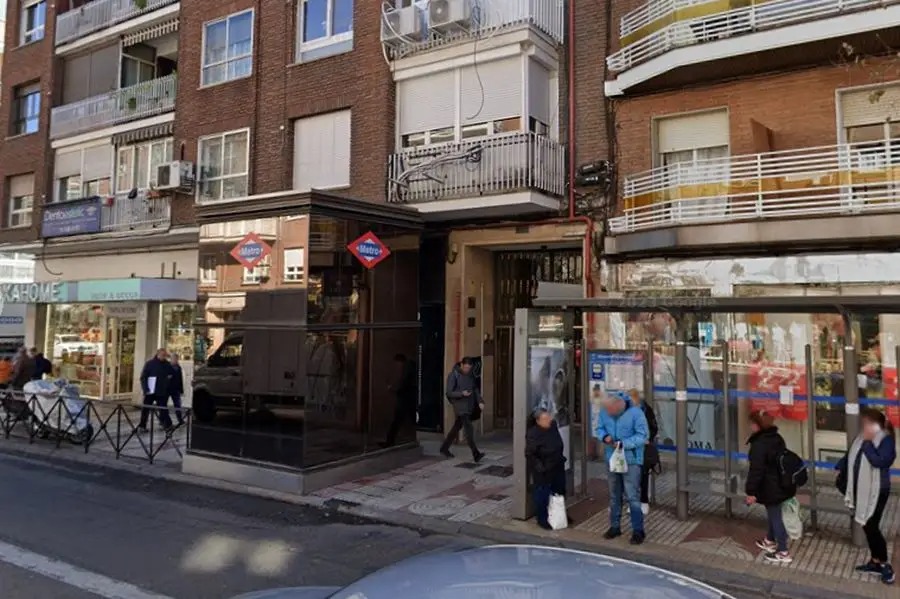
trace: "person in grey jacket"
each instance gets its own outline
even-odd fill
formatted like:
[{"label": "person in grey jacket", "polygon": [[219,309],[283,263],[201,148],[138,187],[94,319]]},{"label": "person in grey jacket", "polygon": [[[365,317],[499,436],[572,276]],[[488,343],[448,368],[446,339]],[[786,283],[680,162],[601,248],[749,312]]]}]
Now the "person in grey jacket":
[{"label": "person in grey jacket", "polygon": [[446,396],[454,410],[455,420],[442,445],[440,451],[445,457],[452,458],[453,456],[449,449],[451,445],[458,437],[460,430],[463,430],[474,460],[477,464],[483,459],[484,455],[477,447],[474,440],[474,431],[471,418],[476,405],[483,406],[483,402],[478,387],[478,383],[472,371],[474,362],[469,358],[463,358],[461,362],[454,367],[448,377],[446,385]]}]

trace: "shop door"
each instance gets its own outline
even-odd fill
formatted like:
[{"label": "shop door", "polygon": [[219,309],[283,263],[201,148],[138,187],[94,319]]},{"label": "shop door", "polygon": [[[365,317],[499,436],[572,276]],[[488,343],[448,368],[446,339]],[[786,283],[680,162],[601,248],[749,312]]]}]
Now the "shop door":
[{"label": "shop door", "polygon": [[134,372],[137,326],[137,320],[109,317],[107,323],[105,354],[105,399],[131,399],[135,387]]},{"label": "shop door", "polygon": [[505,251],[495,253],[494,271],[495,281],[494,331],[495,347],[494,406],[494,428],[501,430],[511,430],[512,422],[514,357],[513,353],[515,310],[519,308],[531,308],[540,282],[572,284],[581,284],[583,277],[583,257],[580,249],[543,250]]}]

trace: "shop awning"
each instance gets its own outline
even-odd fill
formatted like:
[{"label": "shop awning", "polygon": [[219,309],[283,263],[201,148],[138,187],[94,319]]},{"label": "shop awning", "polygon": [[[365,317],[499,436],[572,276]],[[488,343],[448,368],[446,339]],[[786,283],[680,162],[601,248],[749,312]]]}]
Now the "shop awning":
[{"label": "shop awning", "polygon": [[5,302],[11,304],[94,303],[117,302],[166,301],[196,302],[197,290],[197,280],[187,279],[126,278],[128,279],[107,279],[72,281],[48,281],[32,283],[2,284],[0,290]]},{"label": "shop awning", "polygon": [[682,313],[710,312],[715,313],[744,313],[749,312],[772,313],[863,313],[900,314],[900,296],[839,296],[735,297],[679,297],[675,296],[578,298],[564,297],[539,297],[533,301],[534,307],[544,309],[579,309],[583,311],[613,313],[663,312]]},{"label": "shop awning", "polygon": [[206,303],[205,307],[207,311],[220,312],[236,312],[242,310],[245,305],[245,294],[238,295],[218,295],[209,297]]},{"label": "shop awning", "polygon": [[163,137],[172,136],[174,131],[174,122],[170,122],[141,128],[129,131],[112,136],[112,145],[117,146],[126,145]]}]

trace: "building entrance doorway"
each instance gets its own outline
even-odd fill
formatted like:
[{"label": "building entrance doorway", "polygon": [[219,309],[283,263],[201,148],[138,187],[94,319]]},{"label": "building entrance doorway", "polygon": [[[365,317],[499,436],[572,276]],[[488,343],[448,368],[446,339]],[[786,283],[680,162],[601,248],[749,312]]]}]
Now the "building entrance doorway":
[{"label": "building entrance doorway", "polygon": [[580,248],[503,251],[494,254],[494,315],[495,363],[494,390],[494,428],[501,430],[511,430],[513,421],[514,332],[516,308],[531,308],[540,282],[582,285],[583,278],[583,256]]},{"label": "building entrance doorway", "polygon": [[111,317],[107,319],[105,357],[105,397],[112,399],[130,399],[134,389],[135,354],[137,330],[137,320],[133,319]]}]

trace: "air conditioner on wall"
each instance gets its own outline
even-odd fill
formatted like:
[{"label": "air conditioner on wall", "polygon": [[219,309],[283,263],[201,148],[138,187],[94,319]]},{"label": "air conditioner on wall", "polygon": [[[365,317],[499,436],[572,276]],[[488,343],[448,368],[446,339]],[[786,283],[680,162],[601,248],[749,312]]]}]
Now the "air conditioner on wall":
[{"label": "air conditioner on wall", "polygon": [[470,31],[474,22],[473,16],[475,13],[474,0],[430,0],[428,5],[429,15],[429,24],[431,29],[439,32]]},{"label": "air conditioner on wall", "polygon": [[386,11],[383,15],[382,22],[381,41],[386,44],[396,46],[411,42],[416,42],[424,40],[426,31],[424,24],[424,14],[421,8],[415,5]]},{"label": "air conditioner on wall", "polygon": [[188,189],[192,187],[194,180],[194,167],[193,163],[184,161],[173,161],[159,166],[157,172],[157,182],[156,189],[163,190]]}]

